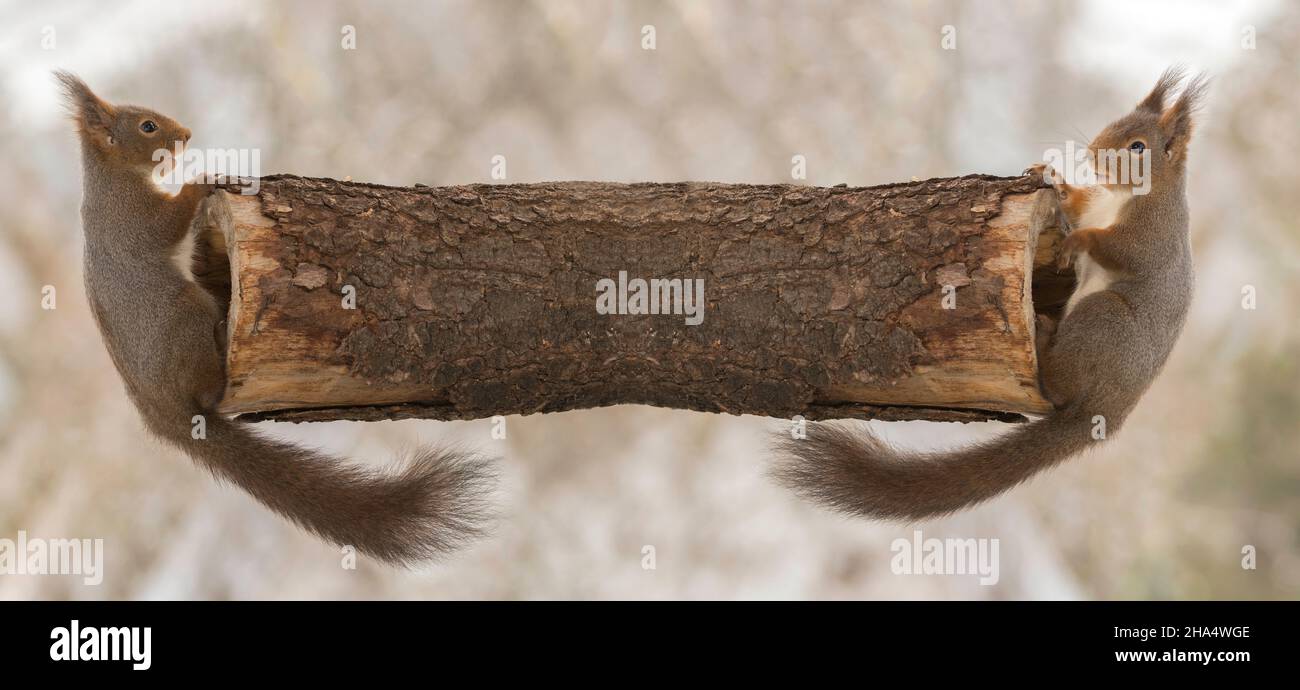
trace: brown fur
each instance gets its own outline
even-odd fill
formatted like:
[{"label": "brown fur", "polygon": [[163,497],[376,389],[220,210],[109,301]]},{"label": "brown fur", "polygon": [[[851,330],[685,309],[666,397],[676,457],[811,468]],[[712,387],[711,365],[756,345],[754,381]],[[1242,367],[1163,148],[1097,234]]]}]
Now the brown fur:
[{"label": "brown fur", "polygon": [[[105,103],[73,74],[57,72],[81,139],[84,171],[85,280],[89,301],[107,348],[149,430],[195,459],[220,479],[235,483],[265,505],[325,539],[399,565],[432,558],[478,534],[486,512],[482,496],[492,475],[485,459],[443,450],[421,450],[398,474],[386,475],[352,466],[323,453],[262,437],[244,425],[221,417],[216,410],[225,388],[224,349],[220,338],[222,315],[212,295],[185,276],[172,261],[172,254],[187,234],[198,204],[211,190],[211,185],[190,183],[172,198],[150,180],[153,151],[189,141],[190,131],[170,118],[145,108]],[[194,416],[205,418],[206,438],[191,437]],[[149,134],[140,127],[148,119],[158,128]]]},{"label": "brown fur", "polygon": [[[1066,260],[1081,252],[1113,274],[1105,288],[1082,297],[1053,330],[1050,324],[1040,346],[1041,386],[1056,412],[993,440],[952,452],[912,452],[895,449],[869,434],[831,425],[811,428],[807,440],[781,439],[782,462],[773,471],[779,480],[799,492],[842,512],[880,519],[919,519],[954,512],[995,496],[1097,443],[1093,433],[1098,418],[1104,418],[1107,437],[1115,433],[1162,367],[1179,334],[1191,300],[1193,281],[1185,188],[1187,147],[1196,109],[1206,93],[1204,77],[1193,78],[1172,105],[1166,107],[1170,92],[1184,79],[1180,70],[1170,69],[1134,111],[1105,128],[1090,145],[1094,155],[1105,149],[1125,149],[1140,139],[1151,153],[1150,192],[1127,200],[1111,226],[1075,229],[1063,245]],[[1067,216],[1074,224],[1101,195],[1093,188],[1056,184]]]}]

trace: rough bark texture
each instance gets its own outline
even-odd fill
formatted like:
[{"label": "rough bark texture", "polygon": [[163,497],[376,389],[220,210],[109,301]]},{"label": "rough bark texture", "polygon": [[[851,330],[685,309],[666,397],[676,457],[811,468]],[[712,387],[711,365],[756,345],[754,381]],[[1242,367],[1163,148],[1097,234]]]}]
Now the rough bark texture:
[{"label": "rough bark texture", "polygon": [[[560,183],[401,188],[278,175],[260,180],[259,194],[217,193],[200,218],[210,245],[198,271],[212,290],[230,299],[227,411],[258,419],[294,420],[428,418],[463,419],[635,403],[704,411],[776,416],[954,420],[1010,419],[1051,409],[1037,391],[1031,275],[1046,286],[1070,280],[1045,268],[1051,252],[1038,249],[1038,232],[1052,223],[1036,179],[975,176],[864,188],[773,185]],[[596,309],[596,282],[624,271],[630,278],[703,279],[705,310],[702,324],[687,326],[684,315],[602,315]],[[355,309],[344,308],[345,286],[355,289]],[[944,309],[945,286],[955,293],[955,308]],[[228,251],[231,286],[223,285]]]}]

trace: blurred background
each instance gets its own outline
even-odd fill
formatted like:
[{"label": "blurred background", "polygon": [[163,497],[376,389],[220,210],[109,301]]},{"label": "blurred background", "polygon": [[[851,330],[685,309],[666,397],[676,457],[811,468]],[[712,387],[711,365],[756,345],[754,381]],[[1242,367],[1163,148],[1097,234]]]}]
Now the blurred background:
[{"label": "blurred background", "polygon": [[[0,537],[104,538],[104,584],[86,587],[80,577],[0,575],[0,599],[545,598],[861,598],[1088,599],[1295,598],[1300,592],[1300,199],[1294,154],[1300,153],[1300,4],[1287,2],[783,2],[522,0],[433,2],[0,2],[0,433]],[[846,520],[800,501],[765,479],[765,435],[782,422],[631,406],[509,419],[507,439],[492,440],[489,421],[261,426],[374,464],[419,441],[455,440],[502,455],[499,520],[492,536],[436,566],[398,572],[364,560],[346,570],[338,550],[305,535],[147,436],[100,342],[81,288],[80,155],[49,73],[56,67],[76,71],[107,100],[152,106],[194,129],[193,147],[260,148],[263,173],[288,172],[402,185],[488,182],[492,155],[506,155],[510,183],[553,180],[789,182],[792,155],[806,156],[809,185],[864,185],[977,172],[1012,175],[1068,139],[1084,140],[1144,97],[1162,68],[1178,61],[1216,78],[1193,148],[1190,185],[1198,287],[1193,312],[1171,362],[1120,434],[1087,457],[1077,459],[978,509],[919,525],[926,537],[1000,539],[1000,581],[983,587],[974,576],[893,575],[890,544],[914,528]],[[896,442],[943,448],[1001,432],[999,426],[917,423],[876,425]],[[45,285],[57,288],[57,309],[40,308]],[[1256,290],[1257,309],[1242,308],[1243,287]],[[345,26],[355,27],[355,50],[342,49]],[[654,26],[655,49],[642,49],[645,25]],[[1247,545],[1258,554],[1254,569],[1242,567]],[[643,568],[646,546],[654,548],[654,569]]]}]

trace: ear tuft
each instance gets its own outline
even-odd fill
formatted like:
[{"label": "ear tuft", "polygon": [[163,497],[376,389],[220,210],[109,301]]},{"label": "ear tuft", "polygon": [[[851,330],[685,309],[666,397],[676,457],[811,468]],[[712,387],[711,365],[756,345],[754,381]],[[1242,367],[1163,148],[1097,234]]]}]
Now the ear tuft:
[{"label": "ear tuft", "polygon": [[1199,73],[1188,81],[1179,96],[1172,109],[1178,110],[1189,114],[1193,114],[1199,111],[1203,106],[1210,82],[1208,75],[1204,73]]},{"label": "ear tuft", "polygon": [[1159,126],[1166,136],[1165,152],[1171,159],[1180,160],[1185,158],[1188,144],[1193,128],[1195,117],[1202,107],[1208,90],[1210,79],[1202,72],[1189,80],[1174,104],[1162,113],[1159,120]]},{"label": "ear tuft", "polygon": [[1138,104],[1137,109],[1159,114],[1164,110],[1164,105],[1169,93],[1184,79],[1185,69],[1180,65],[1175,65],[1166,69],[1162,74],[1151,92]]},{"label": "ear tuft", "polygon": [[93,132],[107,136],[110,131],[115,112],[112,106],[95,95],[81,79],[71,72],[59,70],[54,72],[56,80],[61,84],[64,94],[65,102],[70,114],[82,132]]}]

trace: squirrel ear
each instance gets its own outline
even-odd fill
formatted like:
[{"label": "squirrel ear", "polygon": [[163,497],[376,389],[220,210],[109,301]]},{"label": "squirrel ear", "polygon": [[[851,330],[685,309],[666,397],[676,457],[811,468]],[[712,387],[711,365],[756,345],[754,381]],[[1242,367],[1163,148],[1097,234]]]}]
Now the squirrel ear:
[{"label": "squirrel ear", "polygon": [[1189,81],[1173,105],[1161,114],[1158,124],[1165,136],[1164,154],[1171,160],[1180,160],[1185,157],[1194,122],[1194,117],[1202,105],[1209,85],[1208,77],[1204,74],[1198,74]]},{"label": "squirrel ear", "polygon": [[105,137],[111,143],[110,131],[116,113],[114,107],[96,96],[82,80],[70,72],[60,70],[55,72],[56,78],[62,85],[66,102],[73,118],[83,132],[90,133]]},{"label": "squirrel ear", "polygon": [[1168,94],[1183,80],[1184,70],[1181,66],[1175,65],[1165,70],[1162,74],[1151,92],[1136,106],[1140,110],[1145,110],[1159,115],[1164,109],[1164,103]]}]

